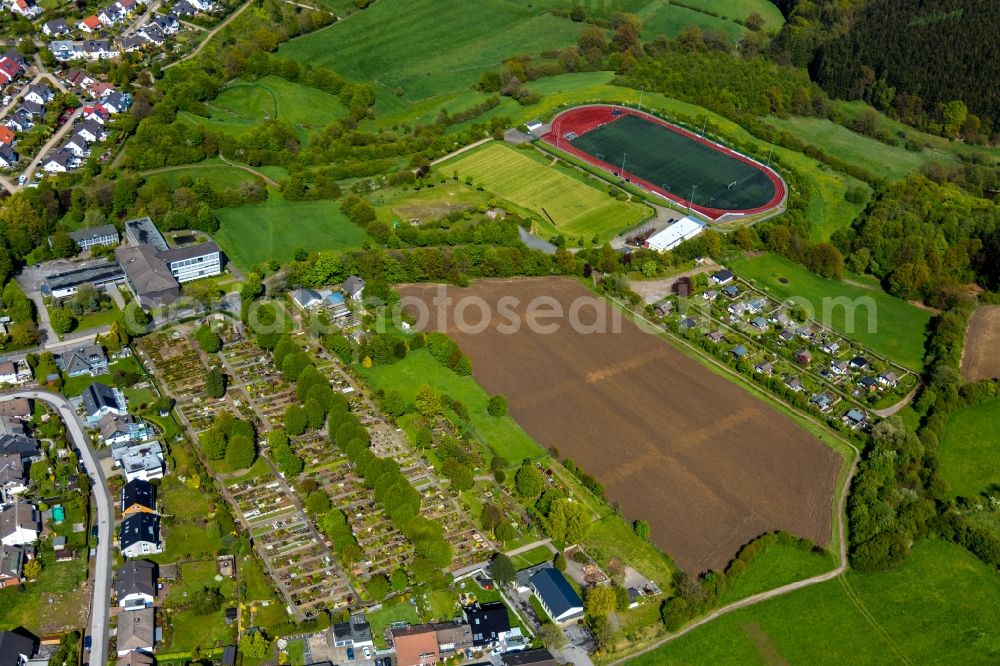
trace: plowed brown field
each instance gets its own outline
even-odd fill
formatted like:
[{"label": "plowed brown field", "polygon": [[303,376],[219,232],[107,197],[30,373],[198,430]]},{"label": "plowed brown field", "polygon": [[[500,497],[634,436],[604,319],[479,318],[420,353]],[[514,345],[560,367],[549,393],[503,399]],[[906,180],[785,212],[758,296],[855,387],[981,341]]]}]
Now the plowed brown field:
[{"label": "plowed brown field", "polygon": [[[608,499],[619,504],[627,519],[644,518],[652,524],[652,539],[689,573],[723,567],[746,542],[767,531],[784,529],[824,545],[830,540],[833,493],[842,458],[787,417],[625,319],[619,331],[587,334],[575,331],[568,322],[525,311],[530,300],[544,296],[568,313],[573,302],[583,298],[593,305],[581,307],[579,319],[587,323],[612,320],[618,311],[598,300],[579,283],[559,278],[482,281],[467,289],[447,287],[450,298],[479,297],[495,314],[502,296],[519,299],[507,308],[523,321],[520,332],[505,335],[511,316],[497,317],[479,333],[456,326],[455,308],[441,309],[431,302],[444,288],[438,285],[407,285],[398,289],[408,301],[425,305],[429,313],[445,312],[440,321],[434,317],[417,324],[425,329],[446,330],[473,360],[474,377],[487,391],[507,396],[512,416],[545,447],[555,446],[604,483]],[[559,324],[558,332],[548,334],[528,329],[527,324]],[[479,306],[465,307],[465,321],[473,325],[480,321]]]},{"label": "plowed brown field", "polygon": [[969,381],[975,381],[986,379],[1000,378],[1000,310],[1000,306],[985,306],[976,310],[970,319],[962,361],[961,371],[964,378]]}]

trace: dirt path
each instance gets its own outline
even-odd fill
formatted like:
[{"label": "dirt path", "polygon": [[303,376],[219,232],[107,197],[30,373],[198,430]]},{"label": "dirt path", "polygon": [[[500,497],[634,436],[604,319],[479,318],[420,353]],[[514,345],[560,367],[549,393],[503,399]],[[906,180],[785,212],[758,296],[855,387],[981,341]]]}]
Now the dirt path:
[{"label": "dirt path", "polygon": [[434,166],[450,159],[458,155],[473,149],[488,142],[493,141],[492,137],[487,137],[466,146],[460,148],[442,157],[436,159],[430,162],[430,166]]},{"label": "dirt path", "polygon": [[163,67],[163,69],[167,69],[192,58],[198,55],[212,38],[252,4],[252,0],[249,0],[239,7],[222,22],[210,31],[194,51],[178,60]]},{"label": "dirt path", "polygon": [[872,410],[874,414],[882,418],[887,418],[895,414],[909,404],[916,394],[921,385],[918,380],[918,384],[901,400],[890,407],[879,410]]},{"label": "dirt path", "polygon": [[[140,172],[140,175],[151,175],[189,169],[206,168],[219,168],[218,164],[190,164],[155,168]],[[246,165],[232,162],[220,154],[217,156],[227,165],[234,168],[240,169],[260,178],[269,185],[275,187],[280,187],[280,184],[265,174]]]}]

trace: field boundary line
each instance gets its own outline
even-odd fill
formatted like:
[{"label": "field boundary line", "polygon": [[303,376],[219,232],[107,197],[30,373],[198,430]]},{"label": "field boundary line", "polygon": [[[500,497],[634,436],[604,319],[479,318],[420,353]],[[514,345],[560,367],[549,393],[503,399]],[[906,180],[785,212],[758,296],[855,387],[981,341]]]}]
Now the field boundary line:
[{"label": "field boundary line", "polygon": [[861,599],[857,592],[852,588],[846,577],[840,576],[839,581],[846,594],[859,613],[872,627],[875,631],[888,645],[901,662],[908,664],[913,664],[900,650],[897,644],[877,620]]},{"label": "field boundary line", "polygon": [[[650,653],[704,625],[732,612],[764,602],[810,586],[843,577],[848,568],[846,528],[846,503],[852,481],[860,461],[860,451],[854,445],[834,434],[834,436],[854,452],[854,456],[842,485],[836,498],[836,509],[838,544],[837,553],[838,565],[830,571],[747,597],[716,609],[671,634],[665,636],[636,651],[621,656],[606,665],[617,666],[624,664],[637,657]],[[660,332],[669,333],[666,329],[649,321],[646,317],[613,297],[606,297],[626,312],[632,314]],[[698,358],[707,358],[714,366],[724,369],[727,374],[739,378],[741,387],[746,380],[730,368],[698,352]],[[778,402],[809,421],[815,423],[811,418],[803,414],[780,398],[772,397],[774,401]],[[671,345],[673,340],[677,340],[690,350],[698,351],[694,346],[679,337],[671,335],[670,340],[662,340]]]}]

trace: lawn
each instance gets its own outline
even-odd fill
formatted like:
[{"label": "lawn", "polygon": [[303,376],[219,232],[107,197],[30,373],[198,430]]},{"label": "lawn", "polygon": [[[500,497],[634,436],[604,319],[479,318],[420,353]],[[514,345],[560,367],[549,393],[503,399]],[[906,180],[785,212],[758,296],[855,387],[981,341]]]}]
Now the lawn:
[{"label": "lawn", "polygon": [[308,133],[322,128],[332,121],[346,116],[346,110],[336,96],[318,89],[289,81],[277,76],[269,75],[257,81],[233,81],[213,100],[206,103],[211,113],[208,119],[191,114],[185,114],[186,118],[221,131],[241,131],[253,127],[266,119],[278,119],[295,127],[301,138],[306,138]]},{"label": "lawn", "polygon": [[436,96],[447,98],[458,91],[467,92],[485,70],[499,70],[502,60],[515,54],[538,53],[575,44],[585,25],[544,12],[545,1],[541,7],[500,0],[483,0],[457,9],[429,0],[379,0],[365,10],[327,28],[283,44],[277,54],[317,66],[329,67],[350,79],[375,83],[378,93],[376,107],[380,113],[398,111],[413,102]]},{"label": "lawn", "polygon": [[538,564],[552,560],[554,556],[551,550],[547,547],[543,545],[519,554],[510,556],[516,570],[520,570],[525,569]]},{"label": "lawn", "polygon": [[359,246],[369,238],[365,231],[352,223],[341,212],[337,204],[329,201],[285,201],[280,193],[272,191],[264,203],[233,208],[224,208],[216,211],[221,227],[214,237],[230,260],[242,269],[248,269],[256,264],[273,259],[281,263],[291,263],[297,248],[319,251]]},{"label": "lawn", "polygon": [[42,572],[36,581],[27,583],[23,592],[16,586],[0,590],[0,630],[22,627],[28,628],[36,634],[41,634],[79,628],[86,618],[90,597],[83,585],[87,577],[86,559],[82,556],[71,562],[56,563],[54,554],[50,549],[42,551],[40,556],[43,564]]},{"label": "lawn", "polygon": [[204,179],[214,188],[221,190],[237,187],[244,182],[259,180],[256,176],[240,168],[227,165],[217,158],[212,158],[199,163],[178,167],[169,167],[163,170],[157,170],[149,176],[159,175],[166,179],[173,189],[180,187],[182,178],[188,177],[192,180]]},{"label": "lawn", "polygon": [[[75,377],[65,377],[62,392],[67,397],[71,398],[81,395],[86,388],[95,381],[109,385],[113,385],[112,377],[112,373],[117,370],[132,371],[142,375],[141,368],[137,360],[133,356],[122,359],[109,363],[109,372],[95,377],[88,374]],[[133,407],[130,403],[129,408]]]},{"label": "lawn", "polygon": [[417,218],[423,223],[443,218],[453,212],[479,208],[488,204],[490,197],[488,193],[479,191],[461,182],[449,179],[444,183],[438,183],[433,187],[426,187],[419,190],[394,188],[383,188],[371,194],[369,199],[376,211],[377,218],[391,226],[406,223]]},{"label": "lawn", "polygon": [[542,448],[509,416],[495,417],[486,412],[490,397],[475,381],[471,376],[460,376],[435,360],[426,349],[419,349],[408,354],[405,359],[390,365],[377,365],[368,369],[358,366],[359,371],[374,389],[399,390],[407,401],[413,401],[421,385],[428,384],[440,393],[460,399],[468,409],[474,431],[495,453],[511,463],[527,458],[537,458],[543,455]]},{"label": "lawn", "polygon": [[[860,343],[871,350],[913,370],[922,371],[926,329],[933,314],[887,294],[879,289],[823,278],[780,256],[769,254],[749,259],[741,258],[728,261],[728,265],[738,276],[749,280],[778,300],[791,299],[814,310],[816,319]],[[863,305],[854,309],[853,323],[844,307],[833,307],[832,299],[839,299],[872,304],[872,311]],[[829,318],[824,317],[824,305],[828,305]]]},{"label": "lawn", "polygon": [[398,622],[405,622],[411,624],[418,624],[420,620],[415,607],[407,601],[367,613],[367,619],[371,627],[376,647],[385,648],[386,644],[384,632],[392,624]]},{"label": "lawn", "polygon": [[605,240],[636,225],[651,214],[651,209],[639,203],[617,201],[606,192],[543,164],[503,144],[491,143],[482,148],[462,154],[438,167],[441,173],[450,175],[456,172],[461,181],[471,177],[473,182],[516,206],[531,211],[544,225],[552,224],[558,232],[571,237],[582,237],[589,241],[595,235]]},{"label": "lawn", "polygon": [[891,146],[850,130],[825,118],[817,118],[793,116],[786,118],[767,117],[766,122],[777,129],[791,134],[822,149],[825,153],[866,169],[877,176],[898,180],[916,171],[925,163],[932,160],[952,164],[956,161],[953,156],[935,151],[911,152],[900,146]]},{"label": "lawn", "polygon": [[653,652],[629,662],[638,666],[677,664],[826,663],[879,664],[888,662],[974,664],[996,663],[1000,658],[1000,630],[995,609],[1000,608],[1000,580],[990,568],[956,545],[931,540],[917,546],[908,560],[891,572],[867,574],[849,572],[845,577],[814,585],[770,601],[730,613]]},{"label": "lawn", "polygon": [[951,492],[954,496],[975,497],[991,483],[1000,482],[1000,443],[996,437],[1000,429],[1000,398],[956,411],[949,418],[941,442],[939,452],[941,473]]},{"label": "lawn", "polygon": [[735,583],[720,597],[720,606],[743,598],[830,571],[837,565],[830,554],[810,552],[797,547],[778,543],[774,543],[755,558],[743,573],[738,576]]},{"label": "lawn", "polygon": [[648,578],[655,581],[666,594],[672,589],[672,579],[675,569],[668,556],[646,540],[641,539],[634,534],[629,524],[615,513],[610,513],[592,524],[583,543],[584,549],[599,563],[606,563],[613,558],[636,569]]}]

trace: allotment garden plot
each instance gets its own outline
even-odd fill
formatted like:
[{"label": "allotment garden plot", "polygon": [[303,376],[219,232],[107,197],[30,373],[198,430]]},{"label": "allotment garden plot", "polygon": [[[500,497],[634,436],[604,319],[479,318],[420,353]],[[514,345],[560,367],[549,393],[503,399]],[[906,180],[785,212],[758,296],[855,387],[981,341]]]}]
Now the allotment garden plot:
[{"label": "allotment garden plot", "polygon": [[[498,332],[499,316],[483,333],[463,333],[447,320],[439,323],[473,359],[474,376],[488,392],[506,395],[512,416],[544,446],[556,446],[602,482],[611,501],[619,504],[626,518],[650,520],[653,540],[690,573],[723,567],[744,543],[769,530],[784,529],[826,545],[830,541],[835,484],[842,458],[787,417],[629,321],[621,321],[620,333],[579,334],[562,320],[557,333],[545,334],[529,330],[524,308],[536,296],[552,297],[566,313],[577,299],[586,299],[601,322],[618,312],[574,281],[563,279],[482,281],[467,289],[451,289],[449,296],[477,295],[494,309],[502,296],[515,296],[522,326],[516,335]],[[437,292],[438,285],[406,285],[399,292],[428,302]]]}]

